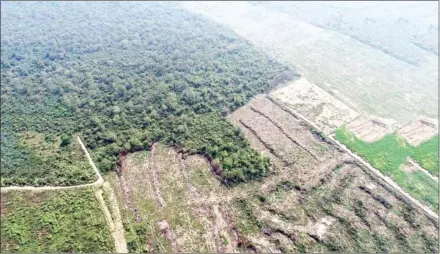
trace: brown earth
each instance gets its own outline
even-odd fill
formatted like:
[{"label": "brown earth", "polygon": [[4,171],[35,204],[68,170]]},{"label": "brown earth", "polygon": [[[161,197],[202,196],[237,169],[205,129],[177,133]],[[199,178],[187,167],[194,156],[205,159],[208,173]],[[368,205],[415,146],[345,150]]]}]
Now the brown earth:
[{"label": "brown earth", "polygon": [[433,123],[432,121],[424,120],[419,120],[411,122],[407,125],[404,126],[398,130],[398,134],[404,138],[413,146],[417,146],[433,137],[434,136],[438,134],[438,128],[437,124]]},{"label": "brown earth", "polygon": [[[138,251],[165,252],[326,252],[334,251],[349,252],[438,252],[438,222],[431,219],[396,193],[393,188],[332,143],[321,133],[290,112],[283,109],[264,96],[259,96],[229,116],[231,122],[241,128],[253,147],[271,158],[272,165],[268,176],[261,180],[244,183],[232,188],[227,188],[220,183],[213,173],[209,163],[202,157],[194,155],[184,158],[174,150],[159,144],[150,152],[138,152],[127,156],[124,163],[123,176],[109,174],[108,179],[115,191],[123,219],[126,235],[136,232]],[[122,176],[130,189],[128,198],[120,184]],[[130,208],[124,206],[129,200],[141,219],[136,221],[136,216]],[[164,206],[160,204],[158,196],[162,197]]]},{"label": "brown earth", "polygon": [[364,116],[360,116],[346,125],[347,129],[354,134],[358,138],[365,142],[370,143],[377,141],[383,138],[384,136],[393,132],[392,128],[387,125],[387,124],[375,119],[368,118]]},{"label": "brown earth", "polygon": [[[382,252],[386,251],[403,252],[438,251],[438,237],[433,237],[438,231],[438,222],[431,219],[407,202],[388,185],[342,151],[325,141],[325,137],[315,132],[302,121],[263,97],[257,97],[246,106],[233,113],[230,118],[233,123],[242,128],[254,147],[268,153],[270,147],[276,148],[272,154],[273,169],[270,176],[266,177],[261,184],[254,184],[255,191],[253,196],[241,201],[251,207],[248,215],[240,218],[252,222],[256,225],[249,238],[256,249],[263,252],[272,251],[295,252],[345,251],[352,252]],[[297,153],[295,149],[303,150],[302,155],[307,160],[301,160],[294,157]],[[306,150],[316,152],[321,160],[314,158]],[[256,111],[266,113],[264,120]],[[276,147],[283,147],[287,152],[276,155],[283,150]],[[290,160],[294,162],[286,165],[285,160]]]},{"label": "brown earth", "polygon": [[351,121],[360,115],[353,107],[351,104],[343,102],[332,94],[303,77],[301,78],[284,87],[273,92],[270,94],[282,102],[283,102],[288,104],[303,115],[314,122],[327,134],[329,134],[342,125]]}]

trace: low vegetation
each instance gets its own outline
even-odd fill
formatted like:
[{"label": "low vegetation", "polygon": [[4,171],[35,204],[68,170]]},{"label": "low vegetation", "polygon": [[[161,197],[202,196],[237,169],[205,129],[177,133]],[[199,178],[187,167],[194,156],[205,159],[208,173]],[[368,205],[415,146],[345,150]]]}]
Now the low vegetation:
[{"label": "low vegetation", "polygon": [[421,166],[429,171],[433,175],[438,177],[439,173],[439,137],[437,134],[436,136],[424,142],[418,146],[413,149],[413,157]]},{"label": "low vegetation", "polygon": [[[366,143],[359,139],[355,136],[343,126],[336,130],[335,137],[352,151],[366,159],[371,165],[379,170],[385,175],[390,177],[412,196],[431,207],[433,210],[438,211],[438,184],[431,178],[421,171],[407,172],[401,170],[401,165],[405,164],[408,158],[413,157],[418,161],[424,162],[439,160],[434,154],[438,154],[438,136],[422,144],[418,147],[412,147],[402,138],[395,133],[387,135],[380,140],[372,143]],[[438,175],[438,171],[433,171],[434,167],[430,167],[430,172],[434,175]]]},{"label": "low vegetation", "polygon": [[25,191],[14,191],[1,194],[1,252],[41,252],[45,253],[52,252],[113,252],[113,243],[104,217],[92,190],[88,190],[29,192]]}]

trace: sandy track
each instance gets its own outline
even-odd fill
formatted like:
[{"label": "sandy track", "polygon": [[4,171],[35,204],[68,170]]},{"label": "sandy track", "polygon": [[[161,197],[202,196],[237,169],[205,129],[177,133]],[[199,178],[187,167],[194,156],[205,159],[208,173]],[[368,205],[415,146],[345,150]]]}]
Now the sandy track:
[{"label": "sandy track", "polygon": [[119,209],[117,209],[117,204],[115,199],[114,194],[112,196],[112,191],[108,183],[104,184],[106,192],[107,192],[110,199],[113,215],[114,216],[112,219],[112,215],[107,206],[102,195],[103,191],[99,189],[95,191],[95,195],[99,202],[102,210],[104,214],[112,236],[114,240],[115,248],[116,253],[128,253],[127,245],[124,234],[124,230],[119,212]]},{"label": "sandy track", "polygon": [[[103,186],[105,191],[108,193],[109,200],[112,213],[112,215],[109,210],[106,205],[102,195],[102,190],[98,189],[95,191],[95,195],[99,202],[106,218],[108,224],[115,243],[115,249],[117,253],[128,253],[127,245],[124,234],[124,230],[118,205],[113,191],[107,182],[105,182],[102,176],[90,156],[87,149],[81,139],[78,136],[77,139],[91,166],[98,178],[95,182],[89,184],[85,184],[72,186],[44,186],[40,187],[26,186],[19,186],[1,187],[1,193],[15,190],[22,191],[35,191],[58,190],[69,190]],[[114,220],[111,218],[113,213]]]},{"label": "sandy track", "polygon": [[77,139],[91,166],[98,178],[95,182],[88,184],[84,184],[72,186],[43,186],[39,187],[29,186],[17,186],[1,187],[0,190],[2,192],[6,192],[12,190],[35,190],[37,191],[42,190],[40,191],[47,190],[64,190],[77,189],[103,185],[104,181],[99,171],[94,163],[91,158],[87,150],[87,149],[79,137],[77,137]]}]

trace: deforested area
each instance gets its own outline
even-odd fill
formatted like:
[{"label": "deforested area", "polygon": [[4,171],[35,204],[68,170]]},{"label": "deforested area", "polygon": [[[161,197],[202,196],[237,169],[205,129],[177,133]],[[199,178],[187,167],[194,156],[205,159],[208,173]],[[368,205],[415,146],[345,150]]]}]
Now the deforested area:
[{"label": "deforested area", "polygon": [[[134,1],[78,2],[23,2],[1,1],[1,97],[0,252],[33,253],[81,252],[152,253],[438,253],[439,249],[438,194],[438,117],[435,107],[435,56],[433,35],[438,25],[421,32],[411,21],[423,19],[416,15],[411,18],[374,16],[374,11],[362,15],[350,4],[313,4],[246,2],[138,2]],[[393,27],[410,29],[388,41],[380,37]],[[362,10],[384,7],[379,4],[360,4]],[[422,10],[426,4],[399,5]],[[377,35],[370,31],[380,26]]]},{"label": "deforested area", "polygon": [[[239,221],[238,227],[239,231],[248,233],[248,251],[255,250],[262,252],[394,252],[438,252],[438,220],[428,216],[388,185],[383,179],[379,178],[329,140],[324,133],[319,132],[292,112],[280,106],[279,102],[265,96],[261,96],[233,113],[230,118],[232,122],[243,129],[244,133],[251,141],[252,146],[271,156],[272,170],[261,184],[250,184],[254,189],[250,197],[234,199],[235,213]],[[265,136],[267,132],[273,133],[270,137]],[[296,149],[302,152],[293,152],[289,149]],[[320,154],[315,159],[314,153]],[[293,154],[299,157],[293,159]]]}]

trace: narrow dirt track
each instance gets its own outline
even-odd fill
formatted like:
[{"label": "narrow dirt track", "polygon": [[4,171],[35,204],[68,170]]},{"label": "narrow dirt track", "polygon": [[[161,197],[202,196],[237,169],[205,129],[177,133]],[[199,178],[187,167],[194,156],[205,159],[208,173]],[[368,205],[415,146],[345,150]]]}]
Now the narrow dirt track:
[{"label": "narrow dirt track", "polygon": [[109,204],[111,213],[109,211],[102,196],[102,190],[97,190],[95,193],[100,203],[107,220],[112,235],[114,239],[115,245],[115,249],[117,253],[128,253],[127,245],[125,237],[124,230],[120,213],[115,194],[107,181],[103,185],[104,190],[107,194]]},{"label": "narrow dirt track", "polygon": [[94,163],[91,158],[85,146],[79,137],[77,137],[77,139],[91,166],[98,178],[95,182],[89,184],[85,184],[72,186],[43,186],[39,187],[29,186],[17,186],[1,187],[0,190],[2,192],[6,192],[12,190],[33,190],[37,191],[50,190],[64,190],[77,189],[90,187],[97,186],[101,186],[104,182],[104,181],[99,171]]},{"label": "narrow dirt track", "polygon": [[[429,217],[438,221],[438,214],[437,214],[407,193],[402,189],[391,179],[385,176],[367,162],[360,157],[354,153],[349,149],[331,136],[327,136],[333,143],[341,148],[346,152],[353,158],[372,172],[378,177],[385,181],[388,184],[399,194],[410,203],[419,208]],[[322,132],[322,130],[312,122],[307,119],[303,116],[294,110],[289,107],[285,106],[275,98],[270,95],[267,95],[267,98],[283,109],[298,117],[307,123],[314,128]]]},{"label": "narrow dirt track", "polygon": [[26,186],[19,186],[1,187],[0,189],[2,193],[15,190],[22,191],[20,190],[29,191],[66,190],[79,189],[93,187],[98,187],[102,186],[107,193],[109,198],[110,205],[112,213],[111,214],[109,210],[106,205],[102,195],[103,191],[100,189],[95,189],[95,195],[100,204],[106,218],[111,234],[114,239],[116,253],[128,253],[127,244],[125,239],[124,230],[118,205],[117,204],[116,198],[108,182],[104,182],[103,178],[96,166],[92,160],[85,146],[79,137],[76,137],[91,166],[98,178],[94,183],[71,186],[44,186],[40,187]]},{"label": "narrow dirt track", "polygon": [[411,159],[409,159],[408,162],[420,170],[428,176],[438,183],[438,177],[436,177],[434,176],[425,169],[418,164],[418,163]]}]

